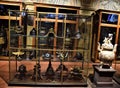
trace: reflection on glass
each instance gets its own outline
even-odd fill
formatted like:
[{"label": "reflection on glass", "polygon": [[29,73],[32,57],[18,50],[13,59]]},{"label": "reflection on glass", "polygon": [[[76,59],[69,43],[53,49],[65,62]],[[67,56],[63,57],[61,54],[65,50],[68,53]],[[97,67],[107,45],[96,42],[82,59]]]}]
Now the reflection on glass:
[{"label": "reflection on glass", "polygon": [[[120,60],[120,32],[119,33],[118,41],[117,52],[117,60]],[[120,31],[120,29],[118,30]]]},{"label": "reflection on glass", "polygon": [[102,23],[108,23],[113,24],[117,24],[118,20],[118,15],[114,14],[108,14],[102,13]]},{"label": "reflection on glass", "polygon": [[[53,48],[54,46],[53,42],[54,40],[55,39],[47,35],[50,31],[51,28],[54,28],[54,24],[56,24],[54,22],[50,22],[44,21],[46,22],[40,22],[39,20],[38,25],[39,25],[38,28],[38,38],[39,36],[38,41],[39,48]],[[54,32],[54,29],[53,30]]]}]

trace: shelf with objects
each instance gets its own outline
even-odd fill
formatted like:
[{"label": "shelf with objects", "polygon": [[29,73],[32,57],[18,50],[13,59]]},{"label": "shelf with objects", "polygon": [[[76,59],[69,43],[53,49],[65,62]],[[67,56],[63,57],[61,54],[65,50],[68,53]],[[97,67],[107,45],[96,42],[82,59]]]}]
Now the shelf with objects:
[{"label": "shelf with objects", "polygon": [[[19,26],[17,23],[12,29],[10,25],[11,21],[9,19],[9,51],[10,49],[9,56],[9,85],[15,85],[46,86],[87,86],[88,67],[90,56],[89,58],[90,52],[90,36],[91,28],[88,22],[91,22],[91,17],[89,16],[85,16],[70,14],[60,13],[60,14],[44,12],[38,12],[34,13],[26,12],[23,11],[18,14],[22,16],[22,25]],[[55,29],[55,25],[57,25],[56,31]],[[11,61],[14,57],[15,61]],[[67,17],[71,18],[67,20]],[[70,20],[73,20],[74,19],[72,22]],[[18,15],[16,18],[17,19]],[[60,20],[55,20],[58,19]],[[14,42],[15,44],[12,43]]]},{"label": "shelf with objects", "polygon": [[[0,42],[1,40],[0,45],[0,59],[4,60],[8,60],[8,56],[9,52],[8,47],[8,38],[9,40],[8,35],[8,33],[9,29],[8,31],[9,23],[8,25],[9,18],[9,10],[16,10],[21,11],[22,9],[22,3],[20,2],[12,2],[0,1]],[[11,21],[11,26],[16,26],[14,24],[16,21],[16,14],[18,13],[14,12],[12,12],[10,13],[11,15],[11,19],[10,17]],[[17,21],[18,19],[17,23],[20,23],[21,21],[19,16],[18,18]]]}]

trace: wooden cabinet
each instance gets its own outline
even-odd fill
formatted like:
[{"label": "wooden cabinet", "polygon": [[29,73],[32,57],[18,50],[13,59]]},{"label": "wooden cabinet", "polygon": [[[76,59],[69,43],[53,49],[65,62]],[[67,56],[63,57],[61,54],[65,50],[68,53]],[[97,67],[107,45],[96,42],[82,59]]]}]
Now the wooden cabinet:
[{"label": "wooden cabinet", "polygon": [[[3,37],[4,44],[0,44],[0,48],[1,46],[0,50],[1,54],[0,52],[0,56],[8,56],[8,50],[9,52],[8,47],[8,36],[9,38],[8,34],[9,20],[10,18],[11,20],[11,25],[10,23],[11,27],[14,26],[16,25],[14,24],[21,24],[21,18],[19,18],[21,17],[17,18],[17,22],[16,19],[17,12],[11,12],[11,14],[10,12],[11,16],[9,16],[9,10],[15,10],[22,11],[22,3],[20,2],[12,2],[0,1],[0,28],[1,32],[0,30],[1,36],[1,38],[2,40],[2,37]],[[2,35],[2,32],[5,32],[3,34],[5,34],[5,36],[3,36]],[[4,57],[1,57],[0,59],[4,59]],[[0,41],[3,41],[1,40]]]},{"label": "wooden cabinet", "polygon": [[113,38],[111,42],[112,42],[113,46],[114,44],[118,44],[116,56],[115,60],[120,60],[118,59],[119,53],[119,38],[120,34],[119,36],[120,22],[120,13],[116,11],[103,10],[99,9],[101,10],[96,11],[94,16],[93,19],[93,39],[92,54],[92,60],[95,62],[99,62],[98,55],[98,49],[97,51],[98,46],[98,42],[100,42],[100,44],[102,44],[105,37],[108,37],[108,34],[113,34]]},{"label": "wooden cabinet", "polygon": [[[0,17],[1,23],[0,22],[1,27],[2,25],[6,27],[7,29],[8,27],[8,22],[7,22],[9,19],[9,10],[15,10],[22,11],[22,3],[18,2],[10,2],[0,1]],[[12,17],[11,16],[11,20],[16,20],[16,13],[15,12],[11,13],[13,12],[10,13]],[[20,21],[20,18],[19,19]],[[6,21],[6,22],[5,23],[5,21]]]}]

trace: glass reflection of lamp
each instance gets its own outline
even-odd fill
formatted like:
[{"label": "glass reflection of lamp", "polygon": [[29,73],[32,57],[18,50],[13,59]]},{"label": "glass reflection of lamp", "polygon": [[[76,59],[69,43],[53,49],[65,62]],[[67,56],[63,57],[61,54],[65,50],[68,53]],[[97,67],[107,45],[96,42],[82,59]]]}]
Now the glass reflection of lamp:
[{"label": "glass reflection of lamp", "polygon": [[25,54],[23,53],[25,52],[21,52],[19,49],[17,52],[12,52],[12,54],[16,56],[16,72],[17,70],[17,60],[20,60],[21,59],[20,56],[21,55]]}]

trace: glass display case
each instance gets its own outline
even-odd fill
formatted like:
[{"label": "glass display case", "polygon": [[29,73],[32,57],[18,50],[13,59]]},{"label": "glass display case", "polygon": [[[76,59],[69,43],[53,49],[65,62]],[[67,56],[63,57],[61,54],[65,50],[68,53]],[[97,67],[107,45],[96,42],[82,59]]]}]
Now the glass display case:
[{"label": "glass display case", "polygon": [[[119,68],[120,60],[120,19],[119,21],[120,17],[120,12],[118,11],[106,10],[100,9],[96,11],[95,12],[93,16],[93,35],[92,39],[93,37],[92,48],[92,60],[95,62],[99,62],[103,60],[100,57],[101,50],[100,52],[99,48],[101,48],[99,47],[103,48],[106,46],[102,47],[101,47],[102,45],[103,44],[104,44],[107,39],[107,37],[109,41],[110,38],[111,44],[115,47],[114,49],[116,49],[114,53],[113,51],[115,50],[111,49],[113,50],[103,49],[102,53],[103,52],[108,50],[109,51],[113,52],[115,56],[113,58],[113,62],[112,66],[116,71],[114,75],[113,74],[113,79],[118,83],[120,83],[120,72]],[[111,34],[112,36],[111,40],[110,37],[110,36]],[[106,56],[107,54],[110,57],[107,51]],[[102,64],[104,63],[105,59],[103,62]],[[114,46],[118,45],[117,46],[117,47]],[[99,42],[100,44],[97,43]],[[104,54],[103,56],[105,56]],[[108,61],[106,60],[108,62],[110,61]]]},{"label": "glass display case", "polygon": [[[16,23],[16,25],[11,27],[10,25],[11,23],[11,19],[9,19],[9,80],[9,85],[23,85],[44,86],[87,86],[88,67],[89,65],[90,56],[91,34],[90,35],[91,29],[91,17],[89,16],[84,16],[72,14],[68,14],[62,13],[58,14],[45,12],[33,12],[21,11],[23,12],[18,12],[18,15],[16,15],[16,22],[18,18],[19,17],[21,17],[21,24]],[[9,13],[9,18],[12,16]]]},{"label": "glass display case", "polygon": [[[93,42],[92,46],[93,44],[92,49],[92,60],[95,62],[99,62],[98,52],[99,54],[98,47],[98,41],[101,45],[104,41],[102,41],[110,35],[108,34],[112,34],[112,38],[113,37],[111,41],[113,45],[118,44],[117,47],[118,45],[117,49],[119,46],[118,42],[119,40],[119,19],[118,21],[119,17],[119,12],[115,11],[105,10],[99,9],[101,10],[97,10],[94,15],[93,18]],[[114,61],[118,61],[118,57],[117,53],[119,52],[119,48],[116,53],[117,56],[116,57],[114,60]]]}]

